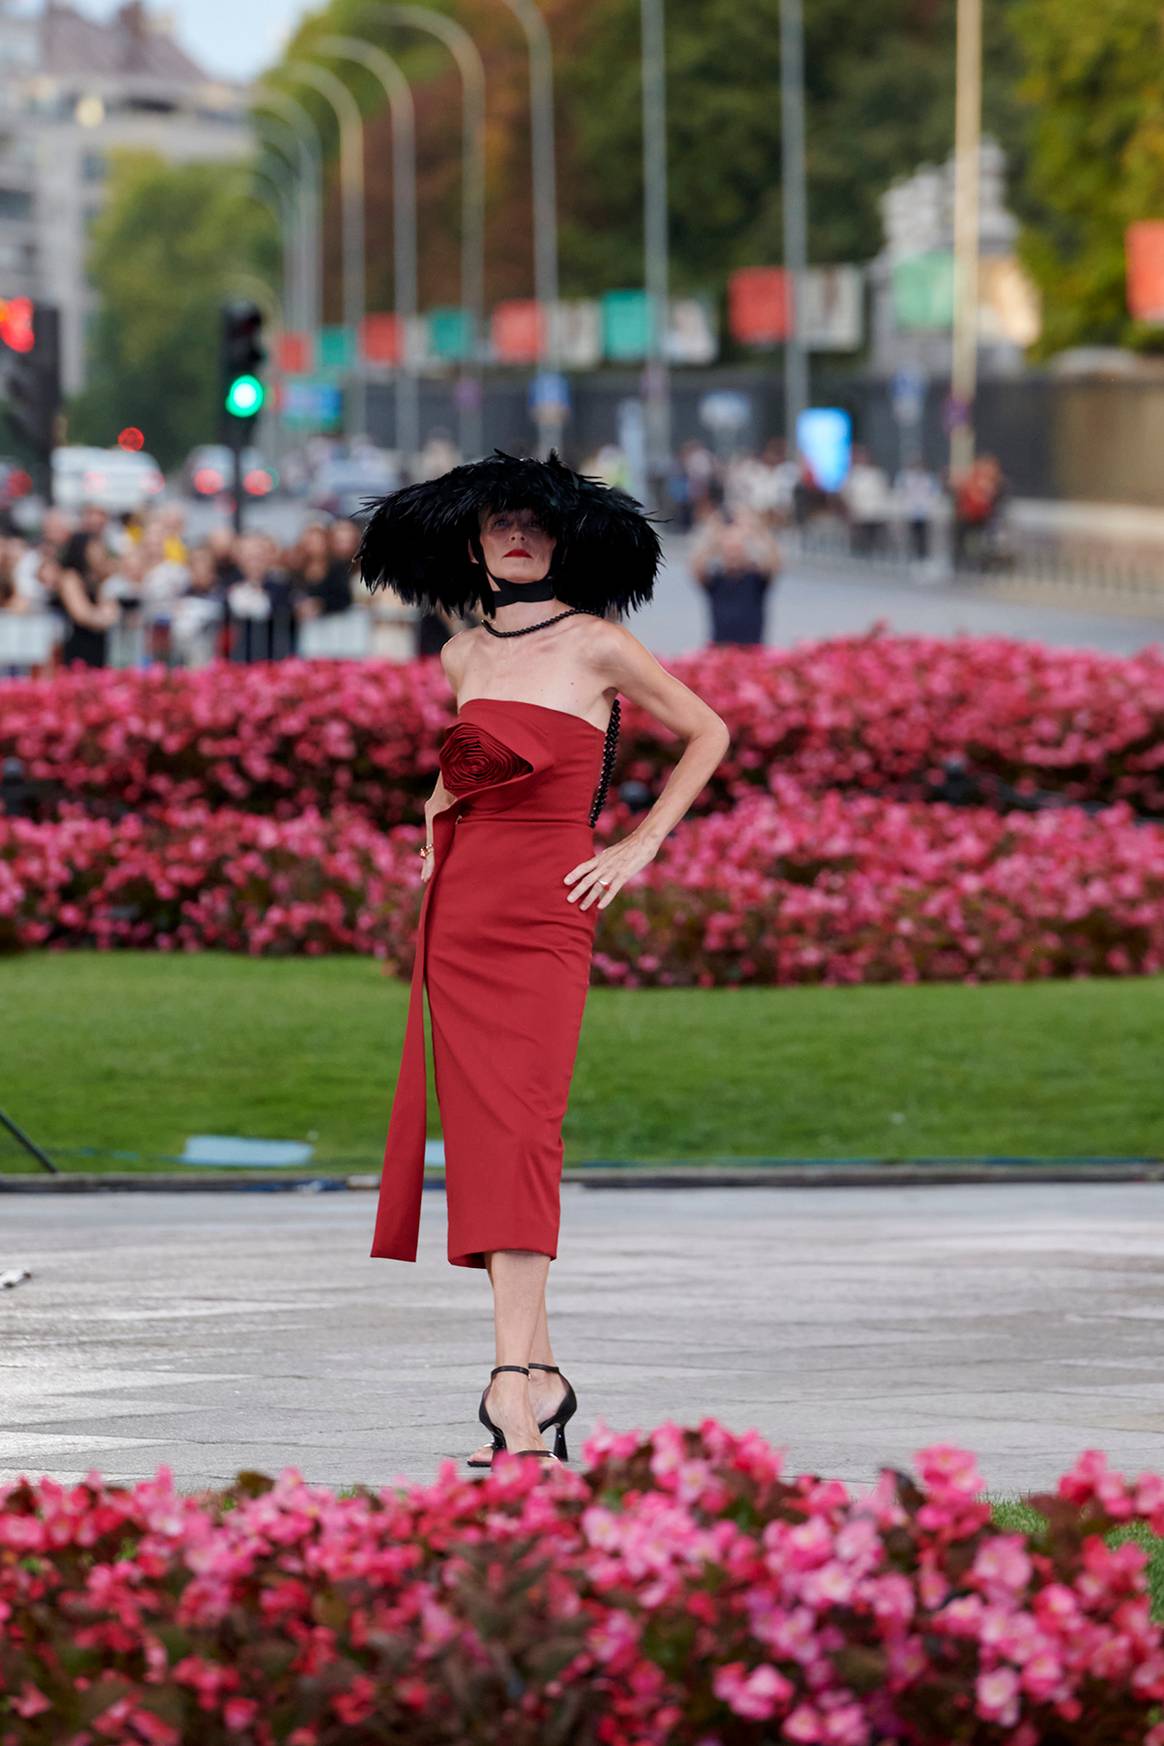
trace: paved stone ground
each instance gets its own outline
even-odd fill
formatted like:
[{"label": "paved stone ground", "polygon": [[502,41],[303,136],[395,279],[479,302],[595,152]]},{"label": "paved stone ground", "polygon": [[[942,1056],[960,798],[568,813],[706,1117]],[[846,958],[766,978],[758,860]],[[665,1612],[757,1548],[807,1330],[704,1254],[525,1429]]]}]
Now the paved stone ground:
[{"label": "paved stone ground", "polygon": [[[866,1484],[882,1463],[904,1464],[925,1443],[948,1439],[975,1450],[991,1491],[1014,1492],[1051,1483],[1084,1447],[1101,1447],[1131,1472],[1161,1465],[1164,1407],[1160,1332],[1164,1314],[1164,1184],[650,1191],[564,1188],[561,1256],[551,1269],[551,1321],[558,1357],[579,1392],[580,1410],[569,1431],[574,1458],[598,1417],[619,1429],[716,1414],[738,1432],[753,1427],[787,1450],[788,1467]],[[442,1457],[463,1458],[477,1442],[476,1403],[494,1357],[487,1277],[447,1265],[443,1192],[426,1193],[417,1266],[367,1258],[373,1199],[363,1193],[38,1196],[3,1201],[0,1267],[27,1265],[34,1278],[0,1296],[0,1478],[48,1473],[68,1481],[93,1468],[129,1481],[169,1463],[181,1488],[228,1482],[239,1468],[296,1468],[311,1482],[339,1485],[433,1478]]]}]

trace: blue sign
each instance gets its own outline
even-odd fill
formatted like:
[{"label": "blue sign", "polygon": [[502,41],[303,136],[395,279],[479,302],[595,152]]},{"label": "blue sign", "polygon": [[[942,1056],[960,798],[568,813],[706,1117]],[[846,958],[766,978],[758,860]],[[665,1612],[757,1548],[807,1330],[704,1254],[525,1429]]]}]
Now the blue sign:
[{"label": "blue sign", "polygon": [[338,385],[328,381],[306,376],[285,378],[283,389],[282,413],[287,422],[305,425],[328,426],[338,421],[342,410],[342,391]]},{"label": "blue sign", "polygon": [[529,409],[531,413],[551,407],[568,413],[571,404],[569,383],[565,375],[555,372],[539,372],[531,381],[529,389]]},{"label": "blue sign", "polygon": [[797,422],[797,445],[800,453],[808,463],[819,486],[826,491],[837,491],[844,482],[850,468],[852,445],[852,422],[847,412],[834,408],[810,408],[801,413]]}]

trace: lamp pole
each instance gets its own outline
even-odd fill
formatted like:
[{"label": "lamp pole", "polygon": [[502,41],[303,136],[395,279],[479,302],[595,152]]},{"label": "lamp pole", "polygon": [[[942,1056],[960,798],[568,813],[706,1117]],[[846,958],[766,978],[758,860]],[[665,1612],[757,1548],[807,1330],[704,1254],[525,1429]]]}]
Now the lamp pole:
[{"label": "lamp pole", "polygon": [[350,331],[354,350],[353,363],[345,405],[345,430],[350,437],[365,432],[364,381],[360,349],[366,301],[364,223],[363,125],[359,107],[344,82],[329,70],[307,61],[296,61],[285,66],[288,76],[309,85],[325,98],[334,110],[339,127],[343,232],[342,265],[344,326]]},{"label": "lamp pole", "polygon": [[304,277],[306,254],[304,239],[306,192],[297,178],[294,160],[288,164],[277,138],[261,136],[260,142],[272,155],[272,161],[281,173],[276,176],[262,159],[252,166],[253,172],[265,177],[278,191],[283,252],[283,302],[288,325],[296,329],[306,325],[306,301],[308,293]]},{"label": "lamp pole", "polygon": [[259,86],[254,93],[255,102],[263,109],[270,109],[293,133],[297,143],[303,196],[303,234],[304,325],[313,336],[321,323],[323,258],[321,235],[322,189],[322,155],[317,127],[309,111],[290,96],[275,87]]},{"label": "lamp pole", "polygon": [[248,190],[270,210],[275,209],[278,219],[283,247],[283,288],[279,313],[292,325],[298,321],[301,313],[299,275],[301,264],[297,247],[294,194],[283,178],[275,174],[259,161],[249,167],[251,176],[259,179],[274,198],[260,190]]},{"label": "lamp pole", "polygon": [[801,0],[780,0],[782,173],[784,262],[791,304],[784,353],[784,389],[786,440],[789,459],[796,459],[799,418],[809,401],[808,361],[803,336],[802,296],[807,255],[807,241],[803,51],[803,22]]},{"label": "lamp pole", "polygon": [[979,204],[982,57],[982,0],[958,0],[956,14],[956,90],[954,224],[954,306],[951,385],[954,415],[951,432],[950,472],[959,473],[971,465],[975,450],[974,404],[977,382],[977,315],[979,256]]},{"label": "lamp pole", "polygon": [[[560,352],[557,315],[558,291],[558,243],[552,46],[548,28],[534,0],[503,0],[522,25],[527,40],[530,68],[535,295],[539,310],[539,362],[542,370],[556,372],[559,366]],[[543,457],[561,437],[563,409],[539,398],[535,415]]]},{"label": "lamp pole", "polygon": [[406,479],[410,477],[420,448],[418,377],[414,341],[418,297],[416,172],[415,161],[415,111],[410,85],[396,61],[382,49],[353,38],[329,35],[318,39],[315,46],[324,53],[351,60],[365,67],[381,84],[389,105],[393,134],[394,295],[401,358],[396,377],[396,438]]},{"label": "lamp pole", "polygon": [[648,325],[646,386],[648,451],[647,472],[659,489],[666,474],[671,450],[671,389],[667,353],[669,290],[669,239],[668,216],[664,0],[641,0],[645,277],[648,306]]},{"label": "lamp pole", "polygon": [[447,46],[459,67],[462,83],[462,219],[461,298],[469,326],[468,361],[473,388],[470,396],[462,396],[458,408],[458,432],[463,459],[477,458],[483,451],[483,380],[485,201],[485,67],[473,36],[450,16],[426,6],[377,3],[374,16],[429,32]]}]

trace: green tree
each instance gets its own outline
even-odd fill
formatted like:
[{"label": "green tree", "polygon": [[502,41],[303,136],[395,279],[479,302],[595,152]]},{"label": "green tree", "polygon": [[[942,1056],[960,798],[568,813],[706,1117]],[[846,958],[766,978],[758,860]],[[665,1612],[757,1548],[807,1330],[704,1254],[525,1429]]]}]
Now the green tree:
[{"label": "green tree", "polygon": [[134,423],[144,431],[147,449],[166,467],[179,463],[193,445],[218,438],[217,359],[220,304],[247,285],[246,273],[274,281],[279,244],[274,219],[246,193],[242,167],[217,163],[169,164],[153,153],[119,153],[112,167],[109,199],[93,227],[88,272],[101,300],[90,343],[91,369],[88,384],[69,409],[69,440],[109,446],[123,426]]},{"label": "green tree", "polygon": [[1158,0],[1115,0],[1107,6],[1086,0],[1015,0],[1012,23],[1025,63],[1019,94],[1030,110],[1030,151],[1026,182],[1029,213],[1021,244],[1022,257],[1042,290],[1044,305],[1043,355],[1086,341],[1159,348],[1162,336],[1133,322],[1126,308],[1124,236],[1128,222],[1164,215],[1164,22]]},{"label": "green tree", "polygon": [[[878,198],[893,179],[948,156],[953,146],[954,0],[805,0],[810,254],[817,261],[866,260],[882,243]],[[778,7],[742,5],[739,0],[667,0],[667,41],[670,211],[674,280],[678,288],[718,287],[736,265],[780,261],[782,254]],[[640,0],[539,0],[553,39],[556,75],[561,281],[565,295],[594,295],[608,288],[641,284],[643,271]],[[305,21],[286,53],[289,61],[313,54],[313,42],[327,30],[363,34],[398,55],[417,85],[423,301],[449,303],[457,298],[459,87],[446,55],[385,21],[374,0],[332,0]],[[527,295],[532,284],[527,61],[520,31],[497,0],[444,0],[481,44],[489,71],[489,297]],[[369,128],[369,291],[382,307],[391,301],[390,139],[382,99],[358,69],[335,63],[363,105]],[[1016,0],[995,0],[986,13],[986,123],[1017,162],[1022,131],[1013,94],[1019,55],[1004,20]],[[295,91],[331,132],[330,114],[309,89]],[[334,275],[338,232],[329,236],[330,271]]]}]

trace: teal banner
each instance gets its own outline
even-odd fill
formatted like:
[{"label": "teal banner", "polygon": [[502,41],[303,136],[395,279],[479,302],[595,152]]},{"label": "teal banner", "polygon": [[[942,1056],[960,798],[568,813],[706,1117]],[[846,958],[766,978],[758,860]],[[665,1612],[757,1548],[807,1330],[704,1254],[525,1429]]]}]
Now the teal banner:
[{"label": "teal banner", "polygon": [[468,359],[470,352],[470,323],[467,311],[457,306],[433,309],[427,315],[429,348],[432,357],[443,360],[458,361]]},{"label": "teal banner", "polygon": [[317,367],[325,369],[346,370],[351,368],[355,360],[354,336],[351,330],[342,326],[327,326],[320,329],[318,338]]},{"label": "teal banner", "polygon": [[610,361],[638,361],[646,358],[650,333],[649,306],[646,292],[637,290],[607,292],[601,299],[602,344],[605,358]]},{"label": "teal banner", "polygon": [[954,259],[951,251],[939,250],[902,259],[894,263],[892,271],[892,292],[895,323],[900,330],[943,330],[952,327],[954,303]]}]

